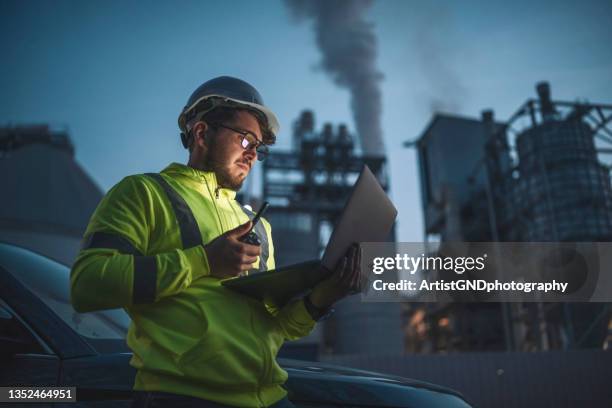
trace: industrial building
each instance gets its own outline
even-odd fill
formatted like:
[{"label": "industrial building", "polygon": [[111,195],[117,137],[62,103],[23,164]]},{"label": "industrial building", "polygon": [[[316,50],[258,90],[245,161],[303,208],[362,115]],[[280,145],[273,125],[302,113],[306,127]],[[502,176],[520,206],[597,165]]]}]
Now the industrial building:
[{"label": "industrial building", "polygon": [[[365,164],[370,168],[386,191],[389,184],[385,157],[358,153],[355,139],[344,124],[336,127],[326,123],[319,132],[316,128],[314,113],[305,110],[293,124],[292,150],[286,151],[274,151],[263,164],[263,199],[270,202],[271,206],[266,216],[271,223],[275,247],[276,265],[281,266],[307,260],[317,259],[321,254],[350,194],[352,187]],[[289,356],[316,359],[321,353],[345,354],[391,352],[402,352],[402,340],[399,303],[362,303],[357,295],[345,299],[337,305],[335,314],[320,324],[312,335],[297,342],[287,343],[283,352]],[[393,231],[388,240],[394,241]]]},{"label": "industrial building", "polygon": [[[504,304],[494,303],[408,304],[392,303],[362,303],[357,295],[341,301],[331,319],[321,322],[310,337],[286,344],[279,354],[405,376],[451,387],[464,393],[477,406],[604,406],[596,402],[609,400],[610,352],[588,350],[556,351],[552,349],[602,348],[610,318],[608,304]],[[424,218],[424,239],[434,250],[436,241],[587,240],[611,240],[610,171],[601,154],[611,153],[612,132],[608,129],[612,106],[551,101],[547,85],[539,85],[539,99],[529,100],[506,122],[495,121],[491,111],[476,119],[441,114],[435,115],[421,136],[412,145],[418,150]],[[40,126],[0,128],[0,163],[3,197],[11,197],[0,202],[0,241],[15,243],[70,265],[80,246],[81,235],[103,193],[74,159],[74,149],[66,131]],[[274,151],[263,165],[263,198],[273,203],[266,216],[272,224],[278,266],[319,257],[362,166],[367,163],[386,189],[389,185],[386,158],[361,153],[356,139],[345,126],[324,125],[318,129],[312,112],[303,112],[294,125],[292,150]]]},{"label": "industrial building", "polygon": [[27,248],[56,260],[66,265],[71,265],[79,250],[82,237],[90,217],[103,195],[101,190],[77,162],[74,157],[74,148],[66,131],[53,129],[46,125],[25,126],[0,128],[0,172],[2,195],[4,199],[0,201],[0,241],[14,244]]},{"label": "industrial building", "polygon": [[[612,191],[610,179],[610,165],[604,161],[611,152],[612,132],[608,126],[612,118],[612,105],[557,101],[551,100],[549,83],[543,82],[536,86],[538,98],[527,100],[507,122],[496,122],[492,111],[484,111],[480,120],[441,114],[436,115],[418,139],[405,145],[417,148],[418,153],[424,222],[424,241],[430,243],[450,241],[585,242],[612,240]],[[523,351],[582,348],[602,348],[607,337],[610,318],[609,304],[505,303],[410,305],[405,312],[408,351],[431,352],[462,350],[514,350]]]}]

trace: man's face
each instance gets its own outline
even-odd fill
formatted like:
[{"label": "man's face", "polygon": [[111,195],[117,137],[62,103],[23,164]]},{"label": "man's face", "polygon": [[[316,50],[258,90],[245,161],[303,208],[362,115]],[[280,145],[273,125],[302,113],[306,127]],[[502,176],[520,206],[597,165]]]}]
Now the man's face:
[{"label": "man's face", "polygon": [[[205,160],[204,167],[208,170],[215,172],[219,185],[223,187],[238,191],[249,173],[257,158],[257,154],[254,148],[244,149],[241,145],[242,135],[232,130],[223,127],[213,126],[209,125],[208,150]],[[248,131],[256,135],[258,140],[262,141],[262,135],[258,122],[254,116],[246,111],[239,111],[236,115],[233,120],[222,124],[240,131]]]}]

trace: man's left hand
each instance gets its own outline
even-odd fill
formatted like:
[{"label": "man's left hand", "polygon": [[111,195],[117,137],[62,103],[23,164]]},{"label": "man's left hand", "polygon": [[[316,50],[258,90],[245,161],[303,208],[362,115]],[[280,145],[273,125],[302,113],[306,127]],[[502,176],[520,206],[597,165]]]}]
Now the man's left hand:
[{"label": "man's left hand", "polygon": [[339,262],[332,275],[315,286],[309,296],[310,301],[315,307],[323,309],[327,308],[346,296],[360,292],[360,281],[361,275],[360,271],[361,251],[358,244],[353,244]]}]

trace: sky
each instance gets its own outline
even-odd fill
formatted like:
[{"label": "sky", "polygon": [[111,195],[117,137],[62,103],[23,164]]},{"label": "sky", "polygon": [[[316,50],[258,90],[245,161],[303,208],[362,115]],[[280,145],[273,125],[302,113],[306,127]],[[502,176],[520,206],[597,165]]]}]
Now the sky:
[{"label": "sky", "polygon": [[[204,81],[220,75],[234,75],[255,85],[281,121],[278,149],[290,146],[292,123],[303,109],[313,109],[319,129],[324,122],[345,123],[354,131],[349,91],[337,86],[323,69],[311,22],[295,20],[283,1],[83,1],[0,1],[0,126],[46,123],[60,129],[67,129],[76,149],[76,159],[105,192],[126,175],[162,170],[170,162],[186,163],[187,155],[179,140],[176,119],[191,92]],[[372,24],[377,40],[377,66],[382,75],[382,133],[390,164],[391,196],[398,209],[398,241],[423,241],[423,227],[417,159],[414,151],[401,145],[420,136],[436,110],[476,118],[483,109],[494,109],[497,120],[509,118],[527,98],[535,97],[534,83],[545,79],[551,83],[553,99],[612,103],[612,1],[443,1],[381,0],[374,1],[364,17]],[[257,170],[251,177],[261,177]]]}]

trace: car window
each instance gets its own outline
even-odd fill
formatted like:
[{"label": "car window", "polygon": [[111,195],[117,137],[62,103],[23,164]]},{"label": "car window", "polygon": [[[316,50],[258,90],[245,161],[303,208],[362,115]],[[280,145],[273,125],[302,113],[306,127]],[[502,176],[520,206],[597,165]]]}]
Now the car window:
[{"label": "car window", "polygon": [[[0,297],[0,334],[3,345],[3,350],[0,350],[0,356],[5,352],[31,353],[44,354],[46,353],[45,349],[37,340],[34,336],[12,312],[6,303]],[[11,350],[7,350],[4,348],[11,348]]]},{"label": "car window", "polygon": [[94,346],[98,344],[104,344],[105,352],[108,348],[108,340],[124,341],[130,321],[129,317],[125,311],[121,309],[84,313],[79,313],[74,310],[70,302],[69,289],[69,280],[70,270],[66,266],[30,251],[10,245],[0,243],[0,265],[39,298],[65,322]]}]

